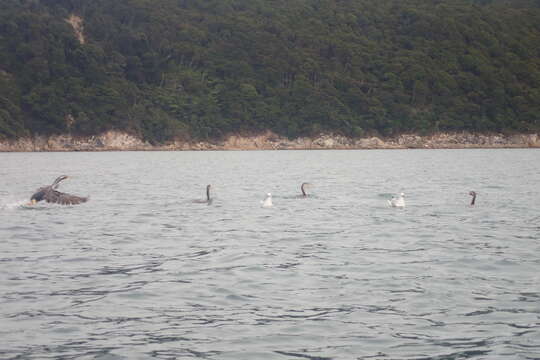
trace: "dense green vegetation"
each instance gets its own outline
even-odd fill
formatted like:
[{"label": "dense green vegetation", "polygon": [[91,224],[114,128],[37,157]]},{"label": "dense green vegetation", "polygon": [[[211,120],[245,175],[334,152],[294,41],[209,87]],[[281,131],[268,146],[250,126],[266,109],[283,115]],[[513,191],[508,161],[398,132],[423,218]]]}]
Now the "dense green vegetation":
[{"label": "dense green vegetation", "polygon": [[[3,0],[0,15],[0,138],[36,134],[68,133],[86,135],[110,129],[121,129],[140,135],[151,141],[160,142],[176,137],[205,139],[218,138],[232,132],[251,133],[267,129],[292,137],[330,131],[356,136],[368,133],[387,135],[413,131],[423,133],[434,131],[540,131],[540,1],[514,0],[129,0]],[[66,20],[72,13],[83,18],[85,43],[79,42],[72,27]]]}]

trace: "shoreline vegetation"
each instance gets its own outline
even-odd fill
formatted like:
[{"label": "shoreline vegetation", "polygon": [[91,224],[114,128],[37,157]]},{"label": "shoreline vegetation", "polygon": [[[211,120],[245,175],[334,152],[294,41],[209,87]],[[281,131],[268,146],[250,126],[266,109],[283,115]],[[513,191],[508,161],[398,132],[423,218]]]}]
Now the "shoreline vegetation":
[{"label": "shoreline vegetation", "polygon": [[[373,148],[486,146],[528,146],[529,140],[496,135],[491,140],[478,135],[416,139],[413,134],[540,134],[540,0],[463,0],[449,1],[341,0],[159,0],[159,4],[146,0],[75,0],[37,1],[3,0],[0,15],[0,139],[15,139],[3,148],[58,150],[150,149]],[[106,135],[112,129],[137,136]]]},{"label": "shoreline vegetation", "polygon": [[0,140],[0,152],[58,152],[81,151],[195,151],[218,150],[291,150],[344,149],[452,149],[475,148],[540,148],[540,134],[516,134],[508,135],[499,133],[491,134],[477,134],[465,132],[447,133],[437,133],[430,135],[403,134],[398,136],[383,138],[373,136],[369,137],[354,138],[328,133],[313,137],[299,137],[295,139],[289,139],[269,131],[255,135],[230,135],[223,140],[207,141],[198,141],[176,140],[160,144],[152,144],[126,132],[116,131],[108,131],[99,135],[86,137],[67,135],[37,136],[8,140]]}]

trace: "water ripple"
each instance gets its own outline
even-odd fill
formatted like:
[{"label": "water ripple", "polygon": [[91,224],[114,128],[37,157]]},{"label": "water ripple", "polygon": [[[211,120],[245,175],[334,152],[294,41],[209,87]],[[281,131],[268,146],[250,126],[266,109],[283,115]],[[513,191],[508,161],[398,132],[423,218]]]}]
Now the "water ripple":
[{"label": "water ripple", "polygon": [[[539,150],[457,150],[445,151],[196,152],[0,154],[5,173],[0,208],[0,358],[13,359],[53,358],[58,359],[316,359],[539,359],[540,349],[540,272],[540,195]],[[30,167],[45,180],[63,172],[77,175],[69,191],[91,193],[92,200],[81,206],[62,207],[49,204],[25,207],[29,189],[35,189],[38,181],[27,176]],[[201,184],[213,183],[216,199],[211,206],[197,206],[189,201],[202,195]],[[385,200],[404,190],[408,204],[405,209],[389,209]],[[268,191],[275,195],[273,209],[261,209],[259,201]],[[299,184],[306,181],[314,184],[307,199],[298,198]],[[470,189],[479,193],[475,208],[468,205]],[[57,170],[45,165],[56,162]]]}]

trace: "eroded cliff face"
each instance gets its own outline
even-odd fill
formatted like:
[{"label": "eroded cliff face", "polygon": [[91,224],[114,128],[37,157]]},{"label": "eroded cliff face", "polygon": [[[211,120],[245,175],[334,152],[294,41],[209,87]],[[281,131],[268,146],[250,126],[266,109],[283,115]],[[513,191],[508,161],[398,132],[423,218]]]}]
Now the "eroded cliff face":
[{"label": "eroded cliff face", "polygon": [[74,14],[71,14],[66,20],[73,28],[73,29],[78,40],[80,44],[85,44],[85,42],[83,20],[82,18]]},{"label": "eroded cliff face", "polygon": [[209,142],[191,142],[179,140],[160,145],[152,145],[135,136],[120,131],[109,131],[99,135],[87,137],[76,137],[69,135],[58,135],[47,137],[40,136],[15,140],[8,140],[0,141],[0,152],[63,151],[132,151],[173,150],[285,150],[318,149],[400,149],[415,148],[434,149],[457,148],[517,148],[540,147],[540,136],[536,134],[522,134],[509,136],[500,134],[488,135],[465,133],[441,133],[429,136],[409,135],[401,135],[397,137],[383,139],[376,137],[368,137],[355,139],[333,134],[323,134],[314,138],[303,137],[291,140],[269,132],[252,136],[231,135],[225,141]]}]

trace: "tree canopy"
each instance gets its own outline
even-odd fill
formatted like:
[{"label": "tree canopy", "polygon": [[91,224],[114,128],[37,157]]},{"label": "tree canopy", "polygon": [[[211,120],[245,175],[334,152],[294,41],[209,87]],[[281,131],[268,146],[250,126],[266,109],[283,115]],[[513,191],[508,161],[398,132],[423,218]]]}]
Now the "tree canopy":
[{"label": "tree canopy", "polygon": [[[268,130],[291,137],[330,131],[356,137],[371,133],[391,135],[407,132],[459,131],[464,130],[477,132],[502,131],[530,132],[540,130],[540,0],[534,0],[208,0],[3,0],[0,16],[0,138],[14,138],[31,134],[71,133],[77,135],[89,135],[112,129],[124,130],[156,143],[176,138],[206,139],[219,138],[231,133],[251,133]],[[68,19],[72,15],[82,18],[84,41],[80,41]]]}]

